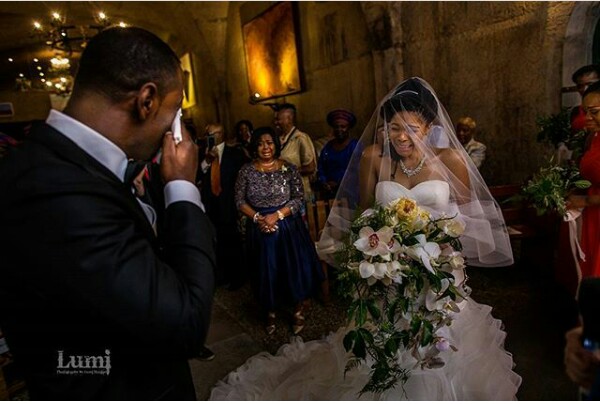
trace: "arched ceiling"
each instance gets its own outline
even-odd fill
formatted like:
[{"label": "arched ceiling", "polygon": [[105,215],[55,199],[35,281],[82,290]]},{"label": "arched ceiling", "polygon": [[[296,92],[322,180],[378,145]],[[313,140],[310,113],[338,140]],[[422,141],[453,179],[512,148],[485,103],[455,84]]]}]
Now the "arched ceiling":
[{"label": "arched ceiling", "polygon": [[[113,24],[121,21],[150,30],[171,44],[177,52],[193,51],[213,65],[221,58],[224,30],[226,25],[229,2],[225,1],[185,2],[180,1],[170,2],[130,2],[126,1],[104,2],[91,1],[29,2],[12,1],[14,2],[0,2],[0,68],[0,74],[12,77],[16,72],[25,71],[32,68],[26,65],[34,58],[47,60],[55,54],[40,38],[33,35],[33,21],[48,25],[51,13],[56,12],[67,17],[67,24],[84,25],[94,24],[94,15],[101,11],[107,14]],[[8,62],[9,57],[13,58],[13,63]]]}]

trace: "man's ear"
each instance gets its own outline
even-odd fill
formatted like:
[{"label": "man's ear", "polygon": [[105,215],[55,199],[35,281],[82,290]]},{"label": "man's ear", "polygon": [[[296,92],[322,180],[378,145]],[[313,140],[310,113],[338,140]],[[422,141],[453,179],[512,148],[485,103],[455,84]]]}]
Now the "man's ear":
[{"label": "man's ear", "polygon": [[155,83],[150,82],[143,84],[138,92],[136,100],[136,107],[138,114],[139,120],[146,120],[150,116],[155,113],[159,106],[160,105],[158,93],[158,89]]}]

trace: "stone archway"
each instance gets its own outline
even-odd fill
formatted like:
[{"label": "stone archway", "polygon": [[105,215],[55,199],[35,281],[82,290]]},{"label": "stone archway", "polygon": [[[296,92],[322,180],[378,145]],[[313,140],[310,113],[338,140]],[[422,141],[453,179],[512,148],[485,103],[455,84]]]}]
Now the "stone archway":
[{"label": "stone archway", "polygon": [[[592,63],[592,57],[594,33],[598,22],[600,19],[600,2],[576,2],[570,17],[565,36],[563,48],[562,87],[566,88],[574,86],[571,79],[572,73],[582,66]],[[563,93],[562,100],[562,105],[566,107],[577,105],[580,103],[579,95],[575,92]]]}]

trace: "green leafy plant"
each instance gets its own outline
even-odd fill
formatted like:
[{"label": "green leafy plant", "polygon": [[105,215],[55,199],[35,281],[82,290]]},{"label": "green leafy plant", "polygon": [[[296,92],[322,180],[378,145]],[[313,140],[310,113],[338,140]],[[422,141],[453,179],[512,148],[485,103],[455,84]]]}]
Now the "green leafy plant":
[{"label": "green leafy plant", "polygon": [[591,184],[590,182],[581,178],[578,168],[573,164],[569,164],[562,166],[556,165],[551,158],[549,167],[542,167],[538,173],[530,180],[526,184],[522,189],[522,197],[530,202],[536,209],[538,215],[542,215],[550,211],[556,212],[562,216],[566,215],[566,197],[573,191],[577,189],[587,189]]},{"label": "green leafy plant", "polygon": [[439,352],[457,350],[445,336],[455,314],[461,310],[458,305],[470,292],[465,283],[455,284],[455,273],[464,271],[465,262],[460,252],[462,247],[458,238],[464,230],[464,224],[454,218],[442,217],[435,219],[411,199],[401,198],[384,207],[378,206],[366,211],[352,223],[350,232],[337,256],[341,269],[338,279],[349,300],[348,318],[352,327],[343,340],[345,349],[353,354],[346,367],[347,372],[358,366],[365,364],[371,368],[369,380],[359,393],[371,392],[380,393],[408,380],[411,368],[434,368],[444,366]]},{"label": "green leafy plant", "polygon": [[551,145],[557,149],[560,143],[564,143],[566,147],[574,152],[574,156],[580,156],[583,151],[586,136],[585,131],[572,132],[570,116],[571,112],[571,108],[562,108],[560,112],[556,114],[551,114],[547,116],[541,116],[537,118],[536,122],[539,129],[537,136],[537,141],[541,143],[546,143]]}]

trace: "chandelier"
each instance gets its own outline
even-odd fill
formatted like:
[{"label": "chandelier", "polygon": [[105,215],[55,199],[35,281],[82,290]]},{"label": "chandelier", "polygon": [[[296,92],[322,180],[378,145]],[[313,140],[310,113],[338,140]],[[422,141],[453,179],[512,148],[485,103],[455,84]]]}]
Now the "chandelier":
[{"label": "chandelier", "polygon": [[[90,39],[98,33],[111,25],[110,20],[104,12],[99,12],[94,15],[94,24],[84,25],[67,24],[66,16],[62,15],[57,12],[53,12],[49,23],[43,24],[38,21],[33,22],[33,35],[43,39],[48,46],[55,50],[64,52],[69,56],[77,52],[82,52]],[[118,25],[122,27],[127,25],[121,21]]]},{"label": "chandelier", "polygon": [[[44,41],[49,47],[55,51],[46,70],[39,65],[36,66],[38,76],[33,82],[33,88],[40,88],[39,86],[52,93],[65,96],[69,95],[72,89],[73,79],[71,72],[72,59],[78,60],[78,54],[82,52],[91,38],[112,24],[105,12],[99,12],[94,15],[94,24],[83,25],[68,24],[65,16],[53,11],[49,23],[43,23],[34,20],[32,35]],[[27,90],[32,88],[32,80],[21,73],[16,80],[17,88],[21,90]],[[121,27],[127,27],[125,23],[121,21],[117,25]],[[39,63],[38,58],[33,61]]]}]

